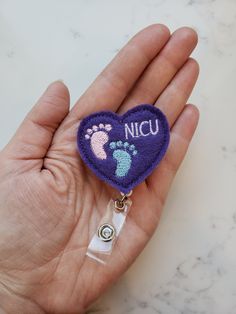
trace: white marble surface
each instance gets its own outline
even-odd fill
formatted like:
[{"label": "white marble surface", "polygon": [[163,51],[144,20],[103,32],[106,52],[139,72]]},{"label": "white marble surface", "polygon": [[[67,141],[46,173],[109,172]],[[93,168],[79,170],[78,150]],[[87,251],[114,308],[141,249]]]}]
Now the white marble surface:
[{"label": "white marble surface", "polygon": [[0,0],[0,90],[1,108],[0,123],[1,127],[0,140],[0,148],[6,143],[26,113],[49,82],[58,79],[63,79],[70,89],[73,103],[76,99],[123,44],[139,29],[149,24],[157,22],[166,23],[172,30],[183,25],[190,25],[199,32],[199,46],[194,55],[201,64],[201,76],[191,100],[198,105],[201,111],[200,125],[189,152],[173,185],[158,229],[148,246],[133,266],[112,289],[93,306],[91,312],[110,314],[136,313],[161,314],[236,314],[236,308],[236,122],[235,82],[236,72],[236,0],[102,0],[43,0],[39,1],[25,0]]}]

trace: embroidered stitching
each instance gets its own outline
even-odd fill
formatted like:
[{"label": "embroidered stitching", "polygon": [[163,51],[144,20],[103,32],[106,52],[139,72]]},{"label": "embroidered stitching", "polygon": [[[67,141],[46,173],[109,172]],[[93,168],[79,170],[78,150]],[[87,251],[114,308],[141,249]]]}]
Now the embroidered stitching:
[{"label": "embroidered stitching", "polygon": [[90,140],[90,145],[92,150],[94,154],[98,159],[105,160],[107,157],[107,155],[104,149],[104,145],[109,141],[108,132],[110,132],[112,128],[113,127],[109,124],[105,124],[105,125],[101,123],[99,126],[93,125],[91,129],[87,129],[85,136],[86,140]]},{"label": "embroidered stitching", "polygon": [[131,168],[133,156],[137,155],[137,151],[134,145],[132,143],[131,145],[127,142],[118,141],[116,142],[111,142],[109,146],[113,150],[113,157],[116,161],[117,164],[115,173],[116,177],[123,177],[127,175],[130,168]]},{"label": "embroidered stitching", "polygon": [[[144,176],[154,168],[161,160],[165,153],[169,143],[169,127],[164,115],[160,110],[156,108],[151,105],[140,105],[128,111],[122,116],[120,117],[116,114],[112,112],[103,112],[95,113],[85,118],[81,123],[78,134],[78,140],[80,149],[87,162],[92,165],[94,170],[99,172],[101,177],[109,183],[117,187],[118,185],[125,190],[133,188],[134,184],[137,185],[143,181]],[[137,178],[130,181],[125,184],[122,182],[118,183],[114,180],[101,171],[93,162],[90,158],[86,151],[84,147],[83,142],[79,141],[79,138],[83,131],[83,127],[90,119],[98,117],[102,117],[109,118],[117,120],[121,123],[129,116],[138,111],[140,112],[147,111],[156,114],[156,110],[160,111],[159,112],[159,119],[162,124],[164,135],[163,140],[160,144],[161,148],[159,152],[156,157],[151,161],[149,166],[143,170],[143,171]]]}]

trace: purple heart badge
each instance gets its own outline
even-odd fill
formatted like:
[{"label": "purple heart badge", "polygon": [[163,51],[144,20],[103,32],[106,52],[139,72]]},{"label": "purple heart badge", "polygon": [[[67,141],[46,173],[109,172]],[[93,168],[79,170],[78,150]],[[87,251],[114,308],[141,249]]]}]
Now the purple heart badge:
[{"label": "purple heart badge", "polygon": [[80,154],[83,160],[98,177],[123,193],[128,193],[137,185],[143,181],[154,169],[159,163],[163,157],[167,149],[169,142],[169,128],[167,120],[164,114],[157,108],[151,105],[139,105],[120,116],[112,112],[106,111],[98,112],[90,115],[82,120],[79,127],[77,140]]}]

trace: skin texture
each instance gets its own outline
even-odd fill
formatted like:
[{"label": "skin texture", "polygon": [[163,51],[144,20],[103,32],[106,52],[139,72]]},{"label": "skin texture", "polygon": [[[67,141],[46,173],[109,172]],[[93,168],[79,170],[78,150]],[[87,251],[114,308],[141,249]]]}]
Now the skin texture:
[{"label": "skin texture", "polygon": [[[192,29],[185,27],[177,30],[171,36],[166,26],[156,24],[148,27],[135,35],[104,70],[82,96],[71,110],[69,110],[69,93],[67,87],[60,81],[51,84],[25,119],[10,142],[0,153],[0,303],[3,310],[8,313],[81,313],[125,272],[142,250],[156,229],[166,197],[173,179],[185,155],[198,122],[199,111],[192,105],[185,105],[196,82],[199,70],[197,62],[189,57],[197,42],[197,35]],[[151,103],[160,108],[166,115],[171,127],[171,139],[167,153],[159,166],[148,179],[135,189],[132,196],[133,204],[124,228],[106,267],[97,263],[85,256],[90,237],[95,230],[97,219],[102,215],[109,200],[118,195],[114,190],[98,180],[86,167],[80,159],[76,147],[76,134],[79,122],[82,118],[96,111],[107,110],[121,113],[141,103]]]}]

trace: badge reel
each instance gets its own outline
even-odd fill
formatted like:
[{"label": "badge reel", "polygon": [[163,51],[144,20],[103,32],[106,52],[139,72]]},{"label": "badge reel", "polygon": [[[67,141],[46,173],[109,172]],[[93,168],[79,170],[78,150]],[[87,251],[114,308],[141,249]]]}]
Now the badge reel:
[{"label": "badge reel", "polygon": [[98,112],[88,116],[81,121],[78,132],[77,141],[79,152],[82,159],[86,164],[100,179],[113,187],[119,192],[120,196],[109,201],[106,209],[90,241],[86,255],[103,264],[107,263],[108,259],[121,232],[132,204],[132,192],[133,188],[145,180],[160,162],[165,154],[169,143],[169,128],[167,120],[163,113],[157,108],[151,105],[139,105],[120,116],[112,112],[106,111]]}]

